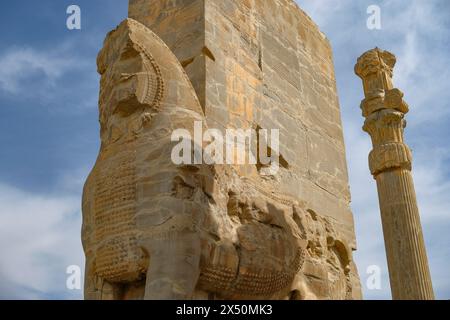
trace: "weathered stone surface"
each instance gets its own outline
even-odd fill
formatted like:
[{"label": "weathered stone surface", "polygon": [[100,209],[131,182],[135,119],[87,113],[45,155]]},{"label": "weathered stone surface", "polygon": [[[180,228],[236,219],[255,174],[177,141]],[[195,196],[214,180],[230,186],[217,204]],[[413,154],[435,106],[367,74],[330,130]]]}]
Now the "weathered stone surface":
[{"label": "weathered stone surface", "polygon": [[[331,51],[328,41],[309,18],[291,0],[174,0],[130,0],[129,18],[108,36],[98,61],[102,82],[100,105],[102,146],[98,160],[85,186],[83,202],[83,240],[87,258],[86,297],[92,299],[120,299],[135,298],[158,299],[356,299],[361,297],[358,274],[351,253],[356,249],[343,139]],[[170,155],[173,144],[170,139],[173,130],[183,128],[192,134],[195,120],[203,121],[205,128],[280,129],[280,171],[274,175],[262,175],[258,165],[202,165],[178,166],[172,163]]]}]

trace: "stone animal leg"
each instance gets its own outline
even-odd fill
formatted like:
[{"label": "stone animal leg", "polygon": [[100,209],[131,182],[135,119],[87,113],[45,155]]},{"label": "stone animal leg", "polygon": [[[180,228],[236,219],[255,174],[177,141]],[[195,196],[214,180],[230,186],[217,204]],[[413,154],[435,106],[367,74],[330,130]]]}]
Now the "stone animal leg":
[{"label": "stone animal leg", "polygon": [[170,236],[165,239],[149,240],[143,246],[145,250],[149,253],[150,261],[147,274],[144,300],[183,300],[192,299],[198,280],[200,272],[200,239],[196,233],[179,231]]},{"label": "stone animal leg", "polygon": [[86,262],[86,269],[84,299],[87,300],[120,300],[122,293],[121,286],[117,284],[113,284],[108,282],[94,274],[93,271],[91,259]]},{"label": "stone animal leg", "polygon": [[84,295],[84,299],[87,300],[100,300],[100,296],[101,296],[99,288],[97,279],[92,270],[92,258],[91,260],[88,256],[86,261],[85,268],[85,274]]},{"label": "stone animal leg", "polygon": [[116,284],[108,282],[102,279],[99,279],[101,283],[100,296],[100,300],[122,300],[123,293],[122,292],[122,287],[120,284]]}]

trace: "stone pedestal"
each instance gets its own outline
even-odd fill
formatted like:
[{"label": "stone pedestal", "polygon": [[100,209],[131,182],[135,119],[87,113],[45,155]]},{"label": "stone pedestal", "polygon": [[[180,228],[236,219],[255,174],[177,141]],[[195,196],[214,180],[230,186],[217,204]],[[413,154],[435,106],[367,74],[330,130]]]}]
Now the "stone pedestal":
[{"label": "stone pedestal", "polygon": [[414,187],[411,171],[412,156],[410,150],[403,140],[403,135],[406,124],[403,116],[409,111],[408,106],[403,100],[403,94],[400,90],[393,88],[392,80],[393,70],[396,61],[395,56],[388,52],[377,48],[367,52],[360,57],[355,67],[355,72],[363,81],[365,97],[361,105],[363,115],[366,119],[363,129],[372,137],[373,149],[369,157],[370,170],[377,182],[384,237],[393,299],[404,300],[408,299],[427,300],[434,298],[431,280]]}]

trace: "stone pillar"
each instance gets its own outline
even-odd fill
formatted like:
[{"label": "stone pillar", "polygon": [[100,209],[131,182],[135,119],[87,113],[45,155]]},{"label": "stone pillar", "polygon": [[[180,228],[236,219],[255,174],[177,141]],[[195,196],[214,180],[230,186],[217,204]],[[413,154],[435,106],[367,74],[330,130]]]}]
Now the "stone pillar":
[{"label": "stone pillar", "polygon": [[384,237],[393,299],[404,300],[408,299],[427,300],[434,298],[424,241],[411,171],[412,156],[410,150],[404,142],[403,135],[406,124],[404,116],[409,110],[403,99],[403,94],[399,89],[393,88],[392,77],[396,59],[394,55],[376,48],[365,53],[359,58],[354,71],[363,81],[365,97],[361,104],[363,115],[366,119],[363,129],[372,137],[373,149],[369,156],[369,164],[371,172],[377,182]]}]

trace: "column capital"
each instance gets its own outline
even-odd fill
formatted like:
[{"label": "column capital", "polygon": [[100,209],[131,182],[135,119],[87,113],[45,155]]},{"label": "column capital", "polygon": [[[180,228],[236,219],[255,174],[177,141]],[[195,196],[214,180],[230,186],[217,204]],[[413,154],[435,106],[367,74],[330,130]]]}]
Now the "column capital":
[{"label": "column capital", "polygon": [[369,157],[369,164],[372,175],[376,178],[381,173],[391,169],[400,168],[411,170],[412,157],[410,150],[403,140],[404,128],[407,126],[403,116],[409,111],[409,107],[403,99],[403,93],[398,89],[393,87],[392,79],[396,58],[392,53],[376,48],[365,52],[358,60],[355,66],[355,72],[363,81],[365,99],[361,103],[361,108],[366,119],[363,129],[371,136],[373,149]]},{"label": "column capital", "polygon": [[355,66],[355,72],[360,78],[364,79],[373,74],[380,72],[385,73],[392,81],[393,73],[393,69],[396,63],[396,57],[391,53],[387,51],[384,51],[378,48],[374,48],[366,52],[358,58],[357,62]]},{"label": "column capital", "polygon": [[398,89],[394,88],[392,80],[394,67],[396,63],[396,57],[390,52],[375,48],[364,53],[358,60],[355,66],[355,73],[362,79],[365,98],[360,105],[363,112],[363,116],[367,118],[373,113],[385,109],[393,109],[406,114],[409,110],[408,106],[403,99],[403,93]]},{"label": "column capital", "polygon": [[404,113],[398,111],[393,109],[385,109],[373,113],[366,118],[363,129],[371,136],[373,148],[369,156],[369,165],[372,175],[376,178],[378,174],[390,169],[401,168],[411,171],[412,157],[411,152],[408,146],[404,143],[403,138],[404,129],[406,126],[406,120],[404,120]]}]

